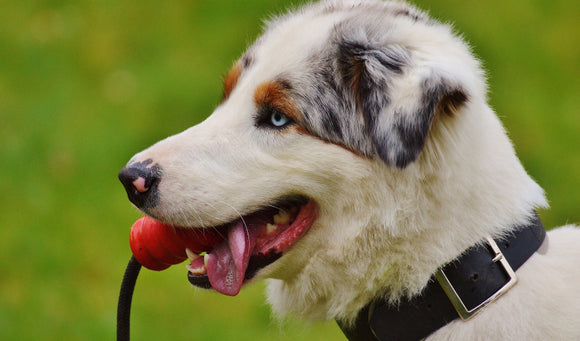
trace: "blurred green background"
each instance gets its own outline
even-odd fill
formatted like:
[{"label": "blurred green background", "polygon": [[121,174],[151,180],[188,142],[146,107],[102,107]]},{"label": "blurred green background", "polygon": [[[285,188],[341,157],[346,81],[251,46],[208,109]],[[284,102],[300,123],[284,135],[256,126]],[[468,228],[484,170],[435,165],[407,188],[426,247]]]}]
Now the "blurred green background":
[{"label": "blurred green background", "polygon": [[[116,173],[133,154],[160,139],[199,122],[210,113],[221,98],[221,77],[259,32],[262,18],[304,1],[269,0],[265,1],[192,0],[188,1],[68,1],[0,0],[0,340],[109,340],[114,338],[116,301],[122,274],[130,253],[128,242],[129,227],[140,214],[129,204]],[[539,212],[548,227],[580,220],[580,71],[580,2],[565,0],[496,0],[476,1],[454,0],[415,2],[436,17],[454,23],[482,59],[490,77],[490,101],[506,125],[527,170],[546,189],[552,208]],[[190,288],[184,267],[177,266],[163,272],[143,271],[137,285],[133,308],[132,331],[134,340],[343,340],[334,322],[309,324],[293,320],[281,324],[273,320],[264,299],[263,283],[253,284],[234,299]]]}]

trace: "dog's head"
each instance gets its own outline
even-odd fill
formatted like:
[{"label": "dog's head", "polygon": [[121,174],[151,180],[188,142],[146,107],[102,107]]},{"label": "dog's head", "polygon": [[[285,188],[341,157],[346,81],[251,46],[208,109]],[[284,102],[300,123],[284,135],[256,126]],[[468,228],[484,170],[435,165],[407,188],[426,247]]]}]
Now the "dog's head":
[{"label": "dog's head", "polygon": [[272,285],[272,291],[293,290],[287,303],[280,303],[280,294],[272,294],[274,304],[291,305],[301,301],[305,312],[308,304],[326,302],[325,316],[333,317],[349,310],[328,299],[344,279],[360,293],[342,299],[363,302],[381,286],[390,269],[370,276],[367,270],[378,266],[372,256],[381,253],[396,240],[420,230],[427,207],[425,196],[436,187],[423,186],[431,177],[435,177],[450,153],[461,153],[444,145],[457,138],[454,126],[466,113],[466,107],[485,105],[485,84],[478,63],[464,43],[452,33],[449,27],[433,21],[417,10],[402,3],[326,1],[275,19],[268,24],[265,32],[236,63],[225,79],[223,101],[205,121],[177,135],[167,138],[135,156],[121,172],[132,202],[148,215],[175,226],[222,233],[227,239],[204,250],[210,255],[193,281],[203,286],[209,284],[225,294],[237,294],[242,282],[256,275],[284,280]]}]

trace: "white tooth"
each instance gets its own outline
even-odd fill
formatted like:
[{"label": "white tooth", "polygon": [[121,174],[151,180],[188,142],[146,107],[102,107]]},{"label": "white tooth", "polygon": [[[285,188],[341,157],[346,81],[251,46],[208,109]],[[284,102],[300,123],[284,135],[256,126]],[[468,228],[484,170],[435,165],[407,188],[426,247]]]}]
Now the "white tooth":
[{"label": "white tooth", "polygon": [[192,261],[200,257],[200,256],[196,254],[192,251],[190,249],[186,248],[186,251],[185,249],[188,258],[189,258],[190,261]]},{"label": "white tooth", "polygon": [[290,216],[288,212],[280,210],[273,218],[275,224],[280,225],[288,223]]},{"label": "white tooth", "polygon": [[268,223],[266,226],[267,230],[266,231],[267,235],[271,234],[273,232],[277,229],[276,225]]},{"label": "white tooth", "polygon": [[204,257],[204,265],[206,269],[208,265],[209,256],[210,255],[206,253],[203,257]]},{"label": "white tooth", "polygon": [[194,274],[201,275],[202,275],[206,273],[206,272],[205,268],[201,268],[199,269],[191,272]]}]

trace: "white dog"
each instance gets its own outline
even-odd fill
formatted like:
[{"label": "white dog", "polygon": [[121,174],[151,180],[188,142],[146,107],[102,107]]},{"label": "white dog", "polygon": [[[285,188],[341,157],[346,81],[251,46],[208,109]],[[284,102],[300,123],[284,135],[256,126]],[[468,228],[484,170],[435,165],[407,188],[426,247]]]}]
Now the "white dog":
[{"label": "white dog", "polygon": [[296,314],[309,319],[336,319],[351,340],[421,339],[436,340],[580,340],[580,230],[570,225],[544,235],[533,210],[547,206],[543,191],[523,169],[501,124],[487,102],[484,72],[468,46],[445,25],[433,20],[411,6],[398,2],[336,0],[316,3],[270,21],[264,33],[239,60],[225,79],[224,100],[204,122],[158,143],[135,156],[119,174],[134,204],[147,214],[167,224],[226,237],[207,245],[204,258],[192,257],[190,282],[233,296],[251,278],[269,278],[268,298],[276,314]]}]

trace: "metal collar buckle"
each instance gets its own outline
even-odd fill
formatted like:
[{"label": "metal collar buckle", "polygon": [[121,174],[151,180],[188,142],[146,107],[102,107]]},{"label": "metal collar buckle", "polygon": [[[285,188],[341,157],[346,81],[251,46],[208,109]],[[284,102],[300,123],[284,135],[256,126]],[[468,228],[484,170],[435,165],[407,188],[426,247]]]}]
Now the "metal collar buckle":
[{"label": "metal collar buckle", "polygon": [[514,286],[517,281],[517,277],[514,271],[495,242],[492,238],[486,238],[487,242],[491,248],[493,255],[492,261],[496,263],[499,262],[510,279],[498,290],[484,301],[478,305],[471,309],[468,309],[445,274],[441,267],[435,273],[436,278],[462,320],[467,320],[473,316],[489,303],[495,300],[502,295],[513,286]]}]

